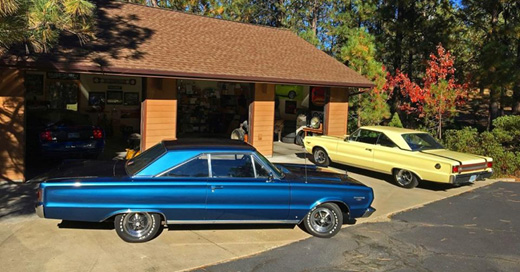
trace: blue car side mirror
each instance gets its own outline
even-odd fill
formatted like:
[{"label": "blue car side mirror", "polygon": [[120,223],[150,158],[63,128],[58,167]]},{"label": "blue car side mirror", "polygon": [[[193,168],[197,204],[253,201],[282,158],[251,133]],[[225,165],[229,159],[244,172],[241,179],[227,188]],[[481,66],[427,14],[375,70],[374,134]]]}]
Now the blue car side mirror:
[{"label": "blue car side mirror", "polygon": [[269,172],[268,177],[267,183],[268,182],[273,182],[274,178],[274,176],[272,172]]}]

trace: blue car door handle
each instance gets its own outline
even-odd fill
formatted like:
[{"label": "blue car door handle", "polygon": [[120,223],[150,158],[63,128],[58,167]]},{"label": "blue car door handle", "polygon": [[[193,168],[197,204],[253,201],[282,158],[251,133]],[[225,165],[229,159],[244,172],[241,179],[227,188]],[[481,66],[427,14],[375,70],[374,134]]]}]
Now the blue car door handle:
[{"label": "blue car door handle", "polygon": [[212,193],[213,192],[217,189],[223,189],[224,187],[225,186],[217,185],[212,185],[211,188]]}]

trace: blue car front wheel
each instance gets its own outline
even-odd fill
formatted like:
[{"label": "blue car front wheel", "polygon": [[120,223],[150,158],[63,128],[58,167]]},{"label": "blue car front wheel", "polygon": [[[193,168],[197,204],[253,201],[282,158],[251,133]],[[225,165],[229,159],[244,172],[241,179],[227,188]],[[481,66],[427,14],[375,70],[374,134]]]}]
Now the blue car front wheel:
[{"label": "blue car front wheel", "polygon": [[340,209],[336,204],[332,203],[325,203],[315,207],[307,214],[302,223],[302,228],[310,234],[317,237],[324,238],[328,238],[332,237],[337,234],[340,230],[343,222],[343,215]]}]

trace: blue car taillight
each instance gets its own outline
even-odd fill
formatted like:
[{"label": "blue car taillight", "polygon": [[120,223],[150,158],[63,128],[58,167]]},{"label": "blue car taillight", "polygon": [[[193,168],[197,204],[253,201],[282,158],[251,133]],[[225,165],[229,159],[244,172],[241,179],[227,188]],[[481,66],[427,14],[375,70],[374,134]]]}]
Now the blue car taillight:
[{"label": "blue car taillight", "polygon": [[102,139],[103,137],[103,131],[100,129],[94,129],[93,132],[93,138],[96,139]]},{"label": "blue car taillight", "polygon": [[40,187],[37,191],[37,202],[39,202],[39,203],[43,201],[43,192],[41,188]]},{"label": "blue car taillight", "polygon": [[40,134],[40,139],[43,141],[51,141],[53,140],[51,131],[45,131]]}]

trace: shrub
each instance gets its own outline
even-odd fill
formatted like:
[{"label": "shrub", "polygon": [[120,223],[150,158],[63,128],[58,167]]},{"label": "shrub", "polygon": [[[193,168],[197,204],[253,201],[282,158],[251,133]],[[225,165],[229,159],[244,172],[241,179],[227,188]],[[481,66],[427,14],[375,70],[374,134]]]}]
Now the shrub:
[{"label": "shrub", "polygon": [[479,133],[475,128],[466,127],[460,130],[450,130],[446,131],[444,142],[446,148],[456,151],[492,157],[494,161],[494,177],[516,176],[520,176],[520,148],[519,144],[520,138],[520,116],[504,116],[496,119],[492,124],[496,127],[490,132]]}]

